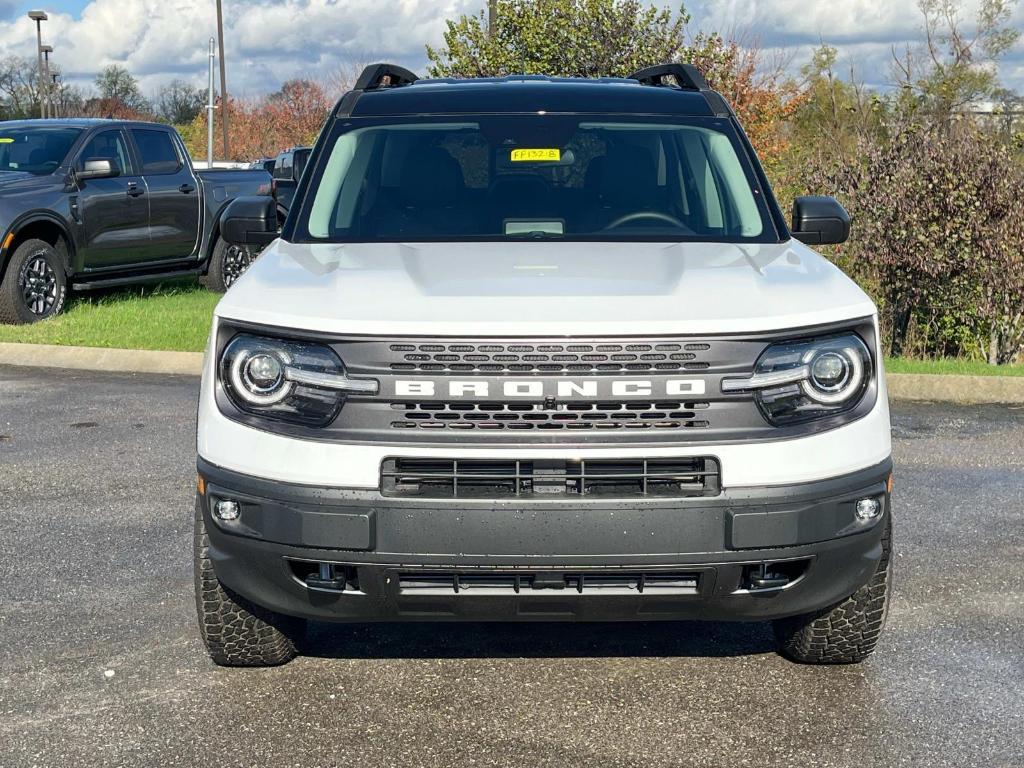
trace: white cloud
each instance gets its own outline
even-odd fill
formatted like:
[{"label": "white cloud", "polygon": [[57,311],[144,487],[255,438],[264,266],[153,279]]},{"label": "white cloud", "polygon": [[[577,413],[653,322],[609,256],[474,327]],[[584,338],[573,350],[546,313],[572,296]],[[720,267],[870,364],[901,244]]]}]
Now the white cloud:
[{"label": "white cloud", "polygon": [[[902,51],[908,45],[918,45],[923,37],[923,18],[915,0],[752,0],[697,0],[688,5],[698,26],[706,30],[743,30],[756,37],[767,48],[783,52],[797,67],[808,60],[812,51],[822,42],[835,46],[839,52],[840,64],[844,75],[853,67],[857,77],[874,86],[883,86],[888,80],[893,61],[892,50]],[[1001,74],[1006,85],[1024,91],[1024,39],[1003,60]],[[978,0],[963,0],[961,18],[963,29],[970,32],[977,14]],[[1009,26],[1024,28],[1024,4],[1017,4]]]},{"label": "white cloud", "polygon": [[[477,10],[482,0],[400,0],[386,4],[375,0],[225,0],[225,48],[227,55],[229,92],[248,96],[273,90],[290,77],[320,77],[341,65],[385,58],[420,67],[425,63],[424,43],[440,41],[446,18]],[[140,79],[144,92],[151,92],[164,82],[178,76],[198,84],[205,83],[209,39],[216,32],[213,0],[92,0],[78,18],[54,12],[43,26],[45,41],[55,46],[53,56],[71,81],[89,82],[100,68],[113,63],[124,65]],[[35,56],[35,28],[26,17],[0,26],[0,49],[9,54]]]},{"label": "white cloud", "polygon": [[[376,60],[391,60],[421,70],[425,65],[424,43],[440,43],[446,19],[481,10],[487,0],[237,0],[224,0],[229,89],[233,94],[254,95],[275,89],[285,80],[295,77],[323,77],[340,66]],[[55,47],[54,57],[71,80],[88,83],[99,69],[114,62],[126,66],[140,79],[145,93],[153,93],[162,83],[179,76],[198,85],[205,84],[208,38],[215,33],[214,0],[91,0],[78,18],[55,12],[44,25],[45,39]],[[859,77],[874,85],[885,83],[891,63],[891,47],[920,38],[921,18],[913,0],[693,0],[688,4],[698,28],[728,32],[747,32],[759,38],[766,48],[782,50],[798,67],[821,40],[838,46],[844,70],[853,64]],[[35,30],[31,20],[21,17],[0,25],[0,51],[34,57]],[[1024,45],[1022,41],[1007,59],[1002,74],[1008,85],[1024,90]],[[1024,7],[1016,8],[1016,26],[1024,28]],[[966,19],[977,0],[967,0]]]}]

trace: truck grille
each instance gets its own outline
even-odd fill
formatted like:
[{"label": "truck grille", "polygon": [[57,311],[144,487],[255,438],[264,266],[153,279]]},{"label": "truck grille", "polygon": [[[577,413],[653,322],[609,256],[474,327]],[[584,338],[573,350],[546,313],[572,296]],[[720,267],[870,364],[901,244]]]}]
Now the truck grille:
[{"label": "truck grille", "polygon": [[389,345],[389,351],[399,358],[388,365],[395,372],[451,372],[588,374],[596,372],[619,372],[642,373],[708,369],[709,363],[696,361],[698,352],[710,350],[710,344],[701,342],[685,343],[681,342],[637,343],[423,343],[397,343]]},{"label": "truck grille", "polygon": [[423,402],[419,403],[392,403],[400,418],[390,424],[396,429],[515,430],[605,430],[626,428],[631,429],[698,429],[708,427],[709,423],[699,412],[709,408],[709,402],[584,402],[563,404],[552,410],[539,403],[515,403]]},{"label": "truck grille", "polygon": [[713,457],[688,457],[683,458],[618,460],[483,460],[408,458],[388,458],[381,465],[381,494],[388,497],[492,499],[508,498],[593,497],[674,497],[715,496],[721,492],[719,462]]}]

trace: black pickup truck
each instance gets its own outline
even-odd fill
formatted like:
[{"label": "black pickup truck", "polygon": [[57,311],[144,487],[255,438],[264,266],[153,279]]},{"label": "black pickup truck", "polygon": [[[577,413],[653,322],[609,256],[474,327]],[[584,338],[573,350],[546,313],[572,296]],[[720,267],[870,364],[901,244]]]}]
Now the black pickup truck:
[{"label": "black pickup truck", "polygon": [[224,291],[250,263],[253,251],[229,244],[220,237],[218,222],[222,208],[239,195],[271,195],[271,176],[264,170],[195,170],[179,135],[169,126],[144,122],[83,119],[0,121],[0,322],[26,324],[60,313],[68,291],[121,285],[195,274],[212,290]]},{"label": "black pickup truck", "polygon": [[298,184],[312,151],[312,147],[294,147],[282,151],[273,162],[273,167],[272,171],[274,195],[277,202],[278,218],[282,225],[292,203]]}]

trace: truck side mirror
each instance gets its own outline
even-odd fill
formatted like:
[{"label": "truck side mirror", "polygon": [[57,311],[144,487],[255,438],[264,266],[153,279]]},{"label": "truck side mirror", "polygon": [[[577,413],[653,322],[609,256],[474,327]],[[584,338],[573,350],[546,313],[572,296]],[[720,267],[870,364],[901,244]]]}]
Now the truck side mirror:
[{"label": "truck side mirror", "polygon": [[84,161],[82,168],[76,171],[76,176],[80,179],[89,179],[117,177],[121,174],[121,170],[117,161],[112,159],[104,158],[92,158]]},{"label": "truck side mirror", "polygon": [[230,244],[264,246],[278,238],[278,219],[275,199],[268,196],[241,196],[230,202],[220,216],[220,229],[221,237]]},{"label": "truck side mirror", "polygon": [[795,199],[793,204],[791,232],[794,238],[808,245],[816,245],[837,244],[845,242],[849,237],[851,222],[849,214],[835,198],[830,196],[803,196]]}]

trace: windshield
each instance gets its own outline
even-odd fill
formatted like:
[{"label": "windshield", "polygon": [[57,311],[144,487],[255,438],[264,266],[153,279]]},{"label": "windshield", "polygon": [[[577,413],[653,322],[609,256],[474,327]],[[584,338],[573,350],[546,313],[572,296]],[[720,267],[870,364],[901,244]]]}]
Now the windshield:
[{"label": "windshield", "polygon": [[338,126],[312,176],[307,201],[297,223],[296,240],[333,242],[543,239],[763,242],[777,239],[751,166],[729,120],[717,118],[632,118],[533,114],[481,116],[454,120],[415,118],[395,124],[356,119]]},{"label": "windshield", "polygon": [[64,127],[60,128],[38,127],[15,129],[6,129],[0,124],[0,172],[20,171],[41,175],[50,174],[61,165],[75,141],[81,133],[81,129]]}]

